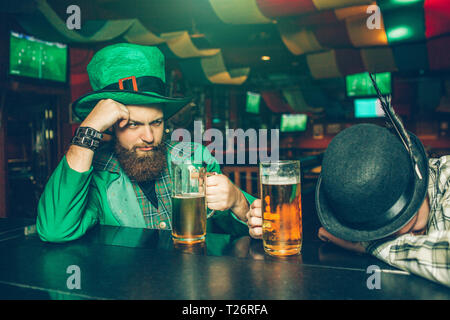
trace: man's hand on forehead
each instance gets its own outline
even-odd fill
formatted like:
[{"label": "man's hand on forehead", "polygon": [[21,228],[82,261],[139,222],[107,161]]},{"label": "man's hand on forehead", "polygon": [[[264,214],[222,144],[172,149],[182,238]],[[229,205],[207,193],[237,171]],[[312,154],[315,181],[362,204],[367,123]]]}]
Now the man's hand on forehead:
[{"label": "man's hand on forehead", "polygon": [[126,106],[114,100],[110,99],[104,99],[100,100],[83,122],[80,126],[87,126],[95,129],[98,131],[103,132],[117,123],[118,123],[119,128],[125,127],[128,123],[130,116],[130,112]]}]

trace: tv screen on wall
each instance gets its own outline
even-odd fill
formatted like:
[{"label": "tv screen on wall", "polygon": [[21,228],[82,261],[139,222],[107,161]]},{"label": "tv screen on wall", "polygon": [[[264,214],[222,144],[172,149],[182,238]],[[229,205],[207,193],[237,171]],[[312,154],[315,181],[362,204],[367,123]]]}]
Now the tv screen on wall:
[{"label": "tv screen on wall", "polygon": [[[371,80],[368,73],[366,72],[346,76],[346,92],[348,97],[360,97],[375,96],[376,92],[374,88]],[[375,74],[375,81],[381,92],[381,94],[386,95],[391,93],[391,72],[386,72],[384,73],[379,73]]]},{"label": "tv screen on wall", "polygon": [[354,102],[354,114],[355,118],[371,118],[384,117],[384,112],[381,107],[381,105],[378,98],[364,98],[362,99],[355,99]]},{"label": "tv screen on wall", "polygon": [[246,112],[255,114],[259,114],[260,107],[261,95],[258,93],[248,91],[247,93],[246,102]]},{"label": "tv screen on wall", "polygon": [[68,50],[67,45],[60,43],[44,41],[31,36],[26,35],[15,32],[10,32],[10,44],[9,75],[18,76],[53,81],[62,83],[67,81],[67,72]]},{"label": "tv screen on wall", "polygon": [[282,114],[281,118],[280,129],[281,132],[298,132],[305,131],[307,127],[308,116],[305,114]]}]

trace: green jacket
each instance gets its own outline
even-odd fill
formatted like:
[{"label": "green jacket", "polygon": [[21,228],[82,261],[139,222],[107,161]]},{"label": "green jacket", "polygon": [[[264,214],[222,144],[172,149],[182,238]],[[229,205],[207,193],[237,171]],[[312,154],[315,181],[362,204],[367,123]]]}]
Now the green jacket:
[{"label": "green jacket", "polygon": [[[77,239],[82,236],[92,227],[98,223],[106,225],[145,228],[145,222],[134,190],[127,175],[120,169],[120,173],[114,173],[107,170],[98,170],[92,166],[88,171],[80,173],[70,168],[64,156],[47,183],[38,205],[37,230],[40,237],[43,241],[56,242],[63,242]],[[238,219],[229,209],[228,211],[218,211],[208,220],[207,232],[225,233],[235,236],[248,235],[248,228],[246,224]],[[209,153],[208,149],[201,145],[195,145],[191,158],[201,158],[207,165],[207,171],[221,173],[219,165],[214,157]],[[244,192],[243,193],[250,205],[256,199]],[[171,153],[169,148],[167,159],[170,174],[171,172]]]}]

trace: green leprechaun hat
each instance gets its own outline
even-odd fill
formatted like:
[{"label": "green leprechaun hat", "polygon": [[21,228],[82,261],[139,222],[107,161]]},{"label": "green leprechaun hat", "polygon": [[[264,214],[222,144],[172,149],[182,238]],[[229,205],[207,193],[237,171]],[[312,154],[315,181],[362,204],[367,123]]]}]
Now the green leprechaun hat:
[{"label": "green leprechaun hat", "polygon": [[85,118],[99,101],[103,99],[111,99],[126,105],[141,105],[162,104],[163,108],[164,116],[167,120],[189,102],[191,98],[174,98],[166,96],[165,75],[165,65],[164,56],[158,48],[153,46],[147,46],[125,43],[120,43],[103,48],[96,53],[87,67],[87,70],[91,85],[94,91],[82,96],[72,103],[72,107],[74,114],[81,119]]}]

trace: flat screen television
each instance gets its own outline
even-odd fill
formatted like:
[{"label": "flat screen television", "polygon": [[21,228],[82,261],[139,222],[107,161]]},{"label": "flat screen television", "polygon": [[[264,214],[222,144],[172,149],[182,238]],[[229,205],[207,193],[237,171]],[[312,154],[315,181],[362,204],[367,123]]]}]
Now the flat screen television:
[{"label": "flat screen television", "polygon": [[[368,73],[366,72],[346,76],[346,92],[348,97],[358,97],[375,96],[376,92],[374,88]],[[381,94],[386,95],[391,94],[391,74],[389,71],[384,73],[379,73],[375,74],[375,80],[381,92]]]},{"label": "flat screen television", "polygon": [[247,92],[246,103],[246,112],[255,114],[259,114],[260,104],[261,99],[261,95],[258,93],[252,92],[248,91],[250,92]]},{"label": "flat screen television", "polygon": [[9,74],[13,76],[18,76],[65,83],[67,79],[68,48],[66,44],[45,41],[26,35],[11,31],[10,36],[10,47]]},{"label": "flat screen television", "polygon": [[283,132],[301,132],[306,130],[307,126],[308,116],[305,114],[282,114],[281,116],[280,131]]},{"label": "flat screen television", "polygon": [[378,98],[362,98],[360,99],[355,99],[354,102],[354,114],[355,118],[373,118],[384,117],[384,112],[381,107],[381,105]]}]

